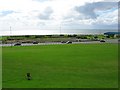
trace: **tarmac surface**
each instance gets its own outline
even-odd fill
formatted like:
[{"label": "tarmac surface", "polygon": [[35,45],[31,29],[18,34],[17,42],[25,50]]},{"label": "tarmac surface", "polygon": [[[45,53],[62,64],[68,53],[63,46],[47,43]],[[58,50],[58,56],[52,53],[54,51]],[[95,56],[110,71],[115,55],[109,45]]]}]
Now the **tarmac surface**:
[{"label": "tarmac surface", "polygon": [[[77,42],[72,42],[72,44],[83,44],[81,43],[85,44],[84,43],[88,44],[97,43],[101,43],[99,44],[104,43],[116,43],[117,44],[118,43],[118,39],[107,39],[109,40],[105,40],[105,42],[95,41],[91,41]],[[47,42],[45,43],[40,43],[36,44],[30,43],[22,43],[21,46],[26,46],[39,45],[48,45],[61,44],[66,44],[68,43],[55,42]],[[1,44],[0,42],[0,46],[14,46],[15,44],[16,43],[8,44]]]}]

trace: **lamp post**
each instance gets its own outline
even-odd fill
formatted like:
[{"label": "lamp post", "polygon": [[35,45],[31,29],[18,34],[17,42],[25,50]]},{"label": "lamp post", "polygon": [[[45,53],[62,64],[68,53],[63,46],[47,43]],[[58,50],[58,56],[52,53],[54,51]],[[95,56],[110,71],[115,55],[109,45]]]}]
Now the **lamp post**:
[{"label": "lamp post", "polygon": [[62,23],[60,23],[60,35],[61,35]]},{"label": "lamp post", "polygon": [[[12,36],[12,32],[11,27],[10,25],[10,36]],[[11,42],[11,48],[12,46],[12,40]]]},{"label": "lamp post", "polygon": [[63,21],[61,21],[60,26],[60,36],[62,33],[62,27]]}]

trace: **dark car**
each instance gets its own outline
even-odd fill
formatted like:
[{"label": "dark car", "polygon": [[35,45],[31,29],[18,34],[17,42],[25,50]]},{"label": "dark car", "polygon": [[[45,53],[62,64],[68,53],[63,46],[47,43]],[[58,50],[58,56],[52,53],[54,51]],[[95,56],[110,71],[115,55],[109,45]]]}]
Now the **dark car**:
[{"label": "dark car", "polygon": [[21,46],[21,43],[17,43],[15,44],[13,45],[15,46]]},{"label": "dark car", "polygon": [[100,42],[105,42],[105,40],[100,40]]},{"label": "dark car", "polygon": [[72,42],[70,41],[65,42],[68,44],[72,44]]},{"label": "dark car", "polygon": [[33,41],[33,44],[38,44],[38,42],[37,41]]},{"label": "dark car", "polygon": [[61,41],[61,43],[66,43],[66,41]]}]

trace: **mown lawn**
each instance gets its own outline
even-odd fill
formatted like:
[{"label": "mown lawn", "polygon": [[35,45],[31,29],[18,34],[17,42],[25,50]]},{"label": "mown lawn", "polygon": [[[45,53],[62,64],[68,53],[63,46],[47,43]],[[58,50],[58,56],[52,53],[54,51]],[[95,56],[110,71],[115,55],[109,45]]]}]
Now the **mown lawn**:
[{"label": "mown lawn", "polygon": [[[114,88],[118,87],[118,58],[118,45],[116,44],[68,44],[66,45],[50,45],[30,46],[15,46],[11,48],[12,47],[3,47],[3,51],[2,55],[3,61],[3,84],[2,82],[3,88]],[[28,81],[29,80],[26,80],[25,76],[27,72],[30,72],[32,76],[32,80]]]}]

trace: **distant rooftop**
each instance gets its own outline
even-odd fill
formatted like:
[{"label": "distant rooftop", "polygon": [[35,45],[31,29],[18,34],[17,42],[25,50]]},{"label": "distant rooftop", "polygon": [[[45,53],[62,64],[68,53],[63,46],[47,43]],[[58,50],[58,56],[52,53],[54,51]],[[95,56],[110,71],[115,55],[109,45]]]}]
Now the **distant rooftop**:
[{"label": "distant rooftop", "polygon": [[120,32],[107,32],[103,34],[108,35],[120,34]]}]

